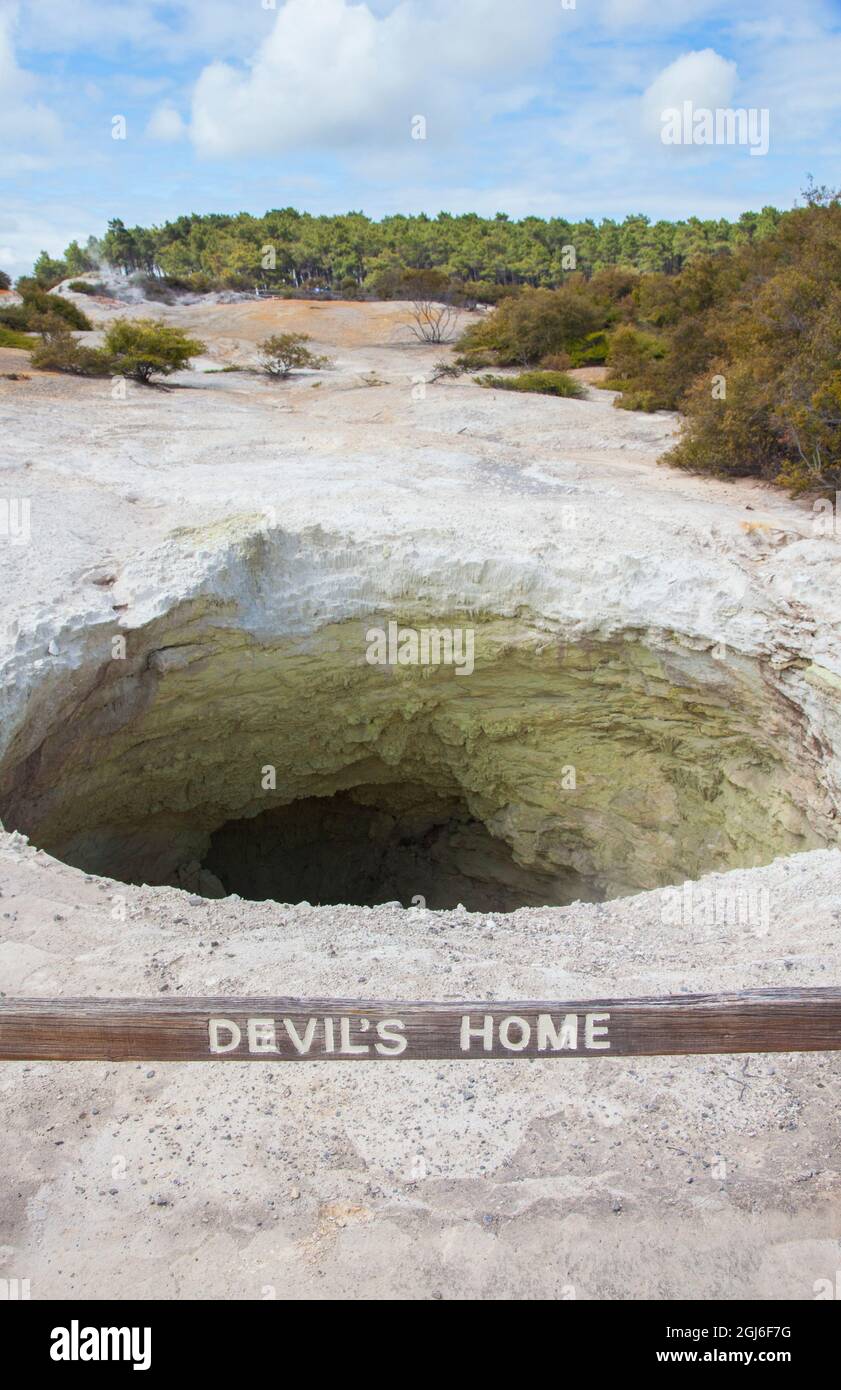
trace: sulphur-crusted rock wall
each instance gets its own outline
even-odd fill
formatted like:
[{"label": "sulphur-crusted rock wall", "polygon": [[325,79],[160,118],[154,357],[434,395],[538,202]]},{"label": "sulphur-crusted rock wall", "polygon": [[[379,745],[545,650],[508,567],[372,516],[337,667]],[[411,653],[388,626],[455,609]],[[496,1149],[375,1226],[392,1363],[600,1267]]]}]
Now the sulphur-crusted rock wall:
[{"label": "sulphur-crusted rock wall", "polygon": [[[254,817],[299,799],[319,797],[401,783],[460,800],[518,865],[538,877],[549,901],[618,896],[718,870],[766,863],[778,855],[833,845],[839,839],[829,764],[772,666],[732,652],[725,657],[666,638],[654,649],[633,632],[603,640],[568,641],[512,618],[477,621],[464,613],[436,613],[434,622],[475,632],[474,670],[465,676],[446,666],[372,666],[366,659],[369,617],[272,642],[218,622],[212,605],[196,602],[129,635],[124,660],[109,659],[88,675],[88,688],[56,708],[45,732],[39,710],[27,755],[25,728],[4,766],[1,791],[5,821],[71,864],[135,881],[185,882],[184,868],[204,860],[212,833],[231,820]],[[404,604],[401,621],[421,625],[420,605]]]}]

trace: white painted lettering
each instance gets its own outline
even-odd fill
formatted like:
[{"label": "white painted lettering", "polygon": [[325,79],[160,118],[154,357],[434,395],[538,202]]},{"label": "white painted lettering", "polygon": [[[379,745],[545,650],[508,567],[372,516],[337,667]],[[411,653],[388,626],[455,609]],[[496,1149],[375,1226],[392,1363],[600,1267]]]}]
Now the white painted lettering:
[{"label": "white painted lettering", "polygon": [[[241,1044],[241,1031],[237,1024],[229,1020],[211,1018],[209,1022],[209,1040],[210,1052],[216,1055],[233,1051]],[[230,1039],[226,1043],[221,1039],[220,1034],[222,1030],[230,1034]]]},{"label": "white painted lettering", "polygon": [[592,1050],[601,1049],[609,1049],[611,1045],[609,1040],[597,1041],[597,1038],[606,1038],[608,1030],[606,1025],[610,1018],[610,1013],[587,1013],[585,1017],[585,1047]]},{"label": "white painted lettering", "polygon": [[388,1019],[377,1022],[376,1029],[380,1041],[375,1044],[375,1051],[382,1055],[399,1055],[407,1048],[408,1040],[403,1034],[405,1025],[400,1019]]},{"label": "white painted lettering", "polygon": [[472,1028],[470,1015],[464,1015],[461,1020],[460,1047],[462,1051],[471,1051],[471,1038],[482,1038],[484,1051],[491,1052],[493,1044],[493,1016],[485,1015],[481,1028]]},{"label": "white painted lettering", "polygon": [[276,1053],[278,1049],[274,1019],[256,1018],[248,1020],[247,1029],[249,1052],[253,1054],[270,1053]]},{"label": "white painted lettering", "polygon": [[[351,1041],[350,1032],[351,1019],[345,1017],[340,1020],[340,1051],[347,1055],[363,1054],[370,1051],[370,1046],[366,1044],[355,1044]],[[360,1031],[366,1031],[370,1026],[368,1019],[360,1019],[359,1024]]]},{"label": "white painted lettering", "polygon": [[[528,1046],[531,1035],[531,1027],[525,1019],[517,1016],[510,1016],[502,1020],[499,1027],[499,1034],[501,1045],[508,1050],[518,1052],[523,1050]],[[511,1028],[518,1030],[519,1037],[515,1040],[511,1038]]]},{"label": "white painted lettering", "polygon": [[564,1015],[559,1032],[556,1028],[551,1015],[543,1014],[538,1016],[537,1043],[538,1050],[577,1050],[578,1044],[578,1016],[574,1014]]},{"label": "white painted lettering", "polygon": [[283,1023],[289,1038],[298,1053],[302,1055],[308,1053],[312,1044],[317,1024],[317,1018],[310,1018],[307,1022],[303,1039],[299,1035],[294,1022],[288,1018],[284,1018]]}]

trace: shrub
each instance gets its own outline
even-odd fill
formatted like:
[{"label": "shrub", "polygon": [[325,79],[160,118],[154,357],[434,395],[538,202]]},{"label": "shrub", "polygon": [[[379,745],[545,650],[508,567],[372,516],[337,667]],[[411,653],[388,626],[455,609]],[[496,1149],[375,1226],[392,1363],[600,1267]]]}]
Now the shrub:
[{"label": "shrub", "polygon": [[463,283],[455,282],[460,292],[460,297],[466,306],[482,305],[487,306],[496,306],[504,299],[516,296],[520,291],[520,286],[477,281],[468,281]]},{"label": "shrub", "polygon": [[496,359],[495,353],[489,350],[468,350],[457,353],[453,359],[455,364],[464,371],[475,371],[495,365]]},{"label": "shrub", "polygon": [[5,272],[0,269],[0,289],[7,290],[11,288],[11,277]]},{"label": "shrub", "polygon": [[633,313],[634,309],[632,296],[640,281],[640,276],[638,271],[627,266],[609,266],[595,273],[589,282],[590,292],[619,307],[621,314]]},{"label": "shrub", "polygon": [[24,333],[0,326],[0,347],[7,348],[30,349],[33,344],[32,338]]},{"label": "shrub", "polygon": [[822,381],[814,383],[815,389],[799,404],[790,403],[784,422],[781,412],[775,411],[772,419],[778,427],[782,424],[782,437],[787,456],[779,465],[779,481],[796,495],[806,491],[820,491],[831,495],[841,490],[841,371],[836,371]]},{"label": "shrub", "polygon": [[[656,390],[641,388],[624,388],[621,395],[614,400],[613,405],[617,408],[648,413],[671,408]],[[607,389],[617,389],[615,383],[606,382]]]},{"label": "shrub", "polygon": [[110,325],[105,337],[105,351],[111,363],[113,374],[130,378],[147,385],[153,375],[168,375],[189,365],[190,358],[204,351],[206,346],[200,341],[189,337],[180,330],[161,321],[141,318],[120,320]]},{"label": "shrub", "polygon": [[64,321],[69,327],[78,331],[93,331],[93,325],[91,321],[83,311],[71,301],[58,295],[36,293],[25,298],[25,307],[32,305],[32,313],[39,312],[58,317]]},{"label": "shrub", "polygon": [[373,299],[420,301],[452,302],[461,295],[461,286],[442,270],[435,268],[418,268],[408,267],[390,254],[385,254],[370,270],[364,281],[364,289]]},{"label": "shrub", "polygon": [[258,347],[261,354],[260,365],[267,374],[276,378],[287,378],[293,370],[306,369],[315,370],[329,366],[329,358],[313,353],[306,345],[312,340],[308,334],[285,333],[272,336],[259,343]]},{"label": "shrub", "polygon": [[722,374],[726,381],[726,399],[718,399],[711,391],[711,374],[699,378],[686,397],[688,421],[678,445],[664,456],[665,462],[688,471],[735,477],[752,476],[773,477],[786,453],[781,431],[773,425],[774,395],[750,363],[731,364],[720,362],[713,364],[716,374]]},{"label": "shrub", "polygon": [[584,285],[566,285],[557,290],[529,289],[514,297],[504,299],[497,308],[479,323],[470,326],[460,340],[459,347],[465,355],[488,350],[498,365],[530,365],[551,354],[570,351],[570,346],[602,327],[605,310],[588,293]]},{"label": "shrub", "polygon": [[453,295],[453,286],[448,276],[444,271],[434,268],[425,268],[417,269],[412,268],[405,270],[399,283],[398,296],[409,301],[435,301],[439,303],[451,302]]},{"label": "shrub", "polygon": [[221,290],[223,286],[220,278],[197,272],[186,276],[170,274],[158,278],[158,283],[162,283],[168,290],[176,292],[206,293]]},{"label": "shrub", "polygon": [[[714,357],[722,351],[721,338],[706,319],[698,319],[690,316],[669,330],[665,342],[633,330],[617,330],[614,339],[621,333],[615,352],[608,356],[610,372],[606,385],[623,393],[613,404],[619,408],[651,411],[684,409],[686,396],[699,374],[707,370]],[[635,335],[629,338],[624,336],[626,331]]]},{"label": "shrub", "polygon": [[558,372],[564,372],[574,365],[569,353],[564,352],[547,354],[540,361],[540,367],[546,370]]},{"label": "shrub", "polygon": [[22,307],[28,321],[37,327],[36,321],[44,317],[61,319],[70,328],[80,331],[92,331],[93,325],[85,313],[69,300],[59,295],[50,294],[42,290],[26,288],[23,295],[24,302]]},{"label": "shrub", "polygon": [[87,295],[107,295],[108,291],[108,287],[100,283],[94,283],[78,280],[73,280],[68,286],[71,291]]},{"label": "shrub", "polygon": [[664,320],[668,351],[662,360],[648,363],[630,384],[631,391],[655,389],[658,404],[678,402],[687,416],[682,439],[666,460],[688,470],[725,476],[758,476],[785,485],[794,491],[833,492],[841,483],[841,198],[829,195],[783,216],[771,233],[726,257],[708,258],[692,266],[666,294],[661,286],[657,296]]},{"label": "shrub", "polygon": [[601,330],[590,334],[578,341],[570,344],[569,353],[572,367],[578,367],[596,365],[601,365],[605,362],[608,349],[608,337],[605,331]]},{"label": "shrub", "polygon": [[52,326],[44,332],[42,339],[32,350],[30,356],[31,364],[39,369],[89,376],[106,376],[110,374],[110,359],[103,351],[80,344],[70,331],[62,324],[54,320]]},{"label": "shrub", "polygon": [[530,371],[514,377],[505,377],[488,374],[473,379],[483,387],[523,392],[544,394],[560,397],[583,399],[586,393],[578,383],[562,372],[552,371]]},{"label": "shrub", "polygon": [[606,362],[611,372],[606,384],[613,389],[622,389],[622,384],[640,376],[652,360],[662,358],[666,350],[660,341],[652,335],[634,329],[629,326],[620,326],[611,334],[606,354]]},{"label": "shrub", "polygon": [[432,380],[434,382],[443,379],[457,379],[463,374],[464,368],[457,362],[449,362],[442,359],[436,362],[433,367]]},{"label": "shrub", "polygon": [[24,308],[17,305],[0,306],[0,326],[12,330],[20,332],[29,331],[29,318]]},{"label": "shrub", "polygon": [[457,319],[457,312],[451,304],[440,303],[429,300],[417,300],[412,303],[408,326],[418,341],[429,344],[442,344],[450,339]]},{"label": "shrub", "polygon": [[140,290],[144,299],[169,305],[176,303],[176,298],[165,279],[150,274],[136,273],[130,277],[129,283],[134,287]]},{"label": "shrub", "polygon": [[20,331],[39,331],[46,320],[61,320],[67,327],[89,332],[94,327],[84,313],[70,301],[60,296],[48,294],[43,291],[27,287],[25,291],[22,305],[12,305],[0,308],[0,325]]}]

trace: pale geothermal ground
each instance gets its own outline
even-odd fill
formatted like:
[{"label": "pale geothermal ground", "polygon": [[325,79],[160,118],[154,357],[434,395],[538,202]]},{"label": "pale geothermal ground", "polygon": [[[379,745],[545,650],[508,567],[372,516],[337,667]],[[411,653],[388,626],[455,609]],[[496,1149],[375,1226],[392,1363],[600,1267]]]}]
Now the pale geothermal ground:
[{"label": "pale geothermal ground", "polygon": [[[838,984],[841,959],[841,546],[810,508],[756,484],[691,479],[655,463],[679,426],[675,416],[623,413],[594,385],[581,403],[482,390],[468,378],[422,386],[447,349],[412,344],[403,306],[271,302],[140,308],[197,332],[209,351],[166,392],[32,372],[23,353],[0,351],[0,375],[1,499],[29,500],[29,536],[0,536],[4,606],[0,656],[0,988],[6,996],[233,994],[425,999],[563,999]],[[813,1298],[841,1267],[840,1057],[832,1054],[359,1064],[0,1064],[0,1278],[27,1279],[36,1298]],[[290,905],[231,896],[202,864],[213,831],[266,810],[259,766],[277,765],[277,806],[355,789],[389,827],[426,826],[439,805],[468,807],[452,842],[438,845],[437,883],[572,905],[477,911],[407,908],[426,880],[379,907]],[[382,673],[364,663],[364,630],[390,618],[476,624],[476,673]],[[283,329],[307,330],[335,367],[282,383],[208,368],[253,362],[256,340]],[[675,919],[667,886],[692,877],[696,902],[715,890],[748,907],[747,918]],[[575,765],[579,788],[563,798],[559,766]],[[124,310],[82,301],[99,324]],[[113,635],[126,636],[127,659],[112,659]]]}]

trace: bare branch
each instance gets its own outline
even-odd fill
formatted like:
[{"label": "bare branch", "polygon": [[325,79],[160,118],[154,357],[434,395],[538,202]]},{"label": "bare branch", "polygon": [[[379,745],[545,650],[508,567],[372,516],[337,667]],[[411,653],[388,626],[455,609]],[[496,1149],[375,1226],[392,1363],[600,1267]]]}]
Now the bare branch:
[{"label": "bare branch", "polygon": [[412,303],[411,313],[410,330],[419,341],[432,344],[439,344],[451,340],[453,330],[457,321],[457,313],[453,306],[426,300],[417,300]]}]

